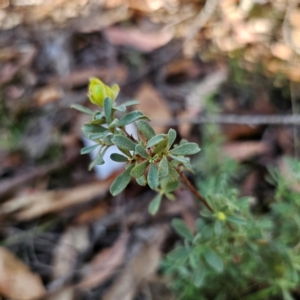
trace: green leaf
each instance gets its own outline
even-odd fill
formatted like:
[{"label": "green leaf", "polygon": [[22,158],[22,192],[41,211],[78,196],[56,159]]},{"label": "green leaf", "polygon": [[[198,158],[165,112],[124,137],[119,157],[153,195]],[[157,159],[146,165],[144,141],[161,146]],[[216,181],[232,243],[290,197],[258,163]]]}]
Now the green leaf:
[{"label": "green leaf", "polygon": [[96,140],[101,139],[107,135],[109,131],[107,130],[105,131],[100,133],[96,133],[88,134],[88,139],[92,140]]},{"label": "green leaf", "polygon": [[103,139],[104,144],[108,146],[113,145],[112,138],[113,140],[114,135],[112,134],[108,135]]},{"label": "green leaf", "polygon": [[226,216],[226,218],[229,222],[239,225],[245,225],[247,224],[246,220],[240,217],[236,216]]},{"label": "green leaf", "polygon": [[112,153],[110,157],[113,161],[120,162],[127,162],[128,160],[128,158],[122,155],[117,153],[113,153],[113,155]]},{"label": "green leaf", "polygon": [[153,128],[145,121],[143,120],[139,120],[141,121],[136,122],[138,129],[145,137],[145,138],[149,140],[150,139],[155,136],[155,132]]},{"label": "green leaf", "polygon": [[159,177],[163,177],[167,176],[169,172],[168,161],[166,157],[167,156],[163,156],[163,157],[159,163],[158,167],[158,171]]},{"label": "green leaf", "polygon": [[167,138],[163,140],[156,145],[154,150],[153,153],[156,154],[160,154],[167,150],[168,138]]},{"label": "green leaf", "polygon": [[185,164],[189,163],[189,159],[184,157],[172,155],[173,154],[169,154],[168,156],[173,159],[175,159],[175,160]]},{"label": "green leaf", "polygon": [[113,196],[115,196],[122,192],[127,186],[129,183],[131,179],[131,175],[130,175],[132,168],[133,170],[134,165],[132,164],[120,175],[115,179],[110,188],[110,191]]},{"label": "green leaf", "polygon": [[116,118],[110,123],[108,128],[111,130],[116,128],[119,120]]},{"label": "green leaf", "polygon": [[144,116],[142,112],[140,111],[133,111],[129,113],[128,114],[121,118],[117,124],[118,127],[121,127],[131,123],[143,117]]},{"label": "green leaf", "polygon": [[223,270],[223,263],[221,259],[218,254],[214,251],[208,248],[206,248],[203,253],[203,256],[205,260],[208,264],[210,266],[218,272],[222,272]]},{"label": "green leaf", "polygon": [[100,146],[99,144],[95,144],[95,145],[85,147],[81,149],[81,154],[87,154],[91,152],[99,146]]},{"label": "green leaf", "polygon": [[171,128],[168,132],[168,150],[170,149],[174,142],[176,138],[177,134],[175,130]]},{"label": "green leaf", "polygon": [[92,133],[101,133],[107,131],[107,128],[104,127],[99,125],[85,124],[84,124],[82,128],[82,130],[86,135]]},{"label": "green leaf", "polygon": [[169,193],[174,191],[178,188],[180,183],[178,182],[180,181],[174,181],[172,182],[168,182],[163,188],[163,189],[165,193]]},{"label": "green leaf", "polygon": [[121,105],[117,107],[114,107],[114,108],[122,113],[124,113],[126,110],[126,106],[125,105]]},{"label": "green leaf", "polygon": [[146,178],[144,175],[138,178],[136,178],[137,183],[141,186],[146,186],[147,182]]},{"label": "green leaf", "polygon": [[161,204],[162,196],[160,193],[158,194],[157,194],[155,198],[151,201],[149,205],[148,210],[151,215],[155,215],[158,211]]},{"label": "green leaf", "polygon": [[172,201],[174,201],[176,198],[174,194],[170,193],[165,193],[165,195],[167,198],[168,199]]},{"label": "green leaf", "polygon": [[184,238],[192,242],[194,237],[193,234],[183,221],[184,220],[182,220],[178,218],[174,218],[172,221],[172,225],[178,234]]},{"label": "green leaf", "polygon": [[178,173],[170,163],[169,161],[169,175],[168,173],[169,181],[172,182],[177,181],[177,180],[179,176],[179,174]]},{"label": "green leaf", "polygon": [[166,139],[166,135],[164,134],[159,134],[155,136],[150,139],[147,144],[146,147],[149,148],[155,145],[157,145],[157,144],[165,139]]},{"label": "green leaf", "polygon": [[148,173],[147,179],[149,187],[154,190],[157,189],[159,181],[157,168],[156,167],[154,163],[151,163],[150,165],[150,169]]},{"label": "green leaf", "polygon": [[181,260],[179,261],[183,262],[188,259],[189,255],[189,253],[188,249],[182,246],[178,246],[168,254],[167,257],[172,260],[176,261]]},{"label": "green leaf", "polygon": [[214,231],[216,235],[221,235],[222,231],[222,226],[220,221],[218,220],[216,220],[214,224]]},{"label": "green leaf", "polygon": [[134,178],[138,178],[145,174],[144,173],[149,164],[149,161],[146,161],[142,163],[137,165],[133,168],[131,172],[131,176],[136,177]]},{"label": "green leaf", "polygon": [[105,98],[104,101],[104,111],[108,126],[112,121],[112,100],[109,98]]},{"label": "green leaf", "polygon": [[130,106],[139,104],[141,103],[137,100],[130,100],[132,101],[128,101],[122,104],[123,105],[127,107]]},{"label": "green leaf", "polygon": [[197,268],[194,269],[193,278],[193,282],[196,287],[199,288],[203,285],[205,276],[205,270],[202,264],[200,265],[198,265]]},{"label": "green leaf", "polygon": [[94,166],[95,167],[97,165],[101,165],[105,163],[103,159],[103,155],[107,148],[105,150],[105,147],[103,152],[102,149],[100,149],[94,160],[90,163],[89,168],[89,170],[92,170]]},{"label": "green leaf", "polygon": [[200,214],[204,217],[212,217],[212,213],[209,209],[205,208],[203,208],[200,212]]},{"label": "green leaf", "polygon": [[190,155],[198,153],[200,150],[200,149],[196,143],[185,143],[171,150],[170,153],[174,155]]},{"label": "green leaf", "polygon": [[205,225],[205,223],[203,219],[199,218],[196,220],[196,228],[198,232],[202,232],[201,231]]},{"label": "green leaf", "polygon": [[122,149],[135,150],[135,148],[136,144],[132,141],[126,137],[122,135],[118,134],[113,137],[112,141],[118,148]]},{"label": "green leaf", "polygon": [[92,116],[94,115],[94,112],[91,110],[87,108],[77,104],[73,105],[70,107],[73,108],[79,111]]},{"label": "green leaf", "polygon": [[141,156],[141,157],[145,158],[149,158],[149,156],[146,151],[144,147],[142,145],[138,144],[137,144],[135,148],[135,152]]}]

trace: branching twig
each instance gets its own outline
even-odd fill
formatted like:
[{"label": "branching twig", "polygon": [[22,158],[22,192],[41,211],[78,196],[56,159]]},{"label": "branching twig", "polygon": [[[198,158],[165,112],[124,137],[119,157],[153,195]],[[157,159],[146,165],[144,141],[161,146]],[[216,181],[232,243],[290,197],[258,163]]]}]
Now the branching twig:
[{"label": "branching twig", "polygon": [[178,171],[180,176],[187,186],[196,197],[211,211],[213,211],[209,204],[208,204],[206,200],[197,190],[194,186],[184,174],[180,171]]}]

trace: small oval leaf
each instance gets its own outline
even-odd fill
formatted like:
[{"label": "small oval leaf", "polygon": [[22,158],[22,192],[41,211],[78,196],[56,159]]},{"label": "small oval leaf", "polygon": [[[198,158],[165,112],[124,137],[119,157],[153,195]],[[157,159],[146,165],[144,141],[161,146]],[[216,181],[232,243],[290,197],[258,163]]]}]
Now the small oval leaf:
[{"label": "small oval leaf", "polygon": [[154,163],[151,163],[150,165],[150,169],[148,173],[147,179],[149,187],[154,190],[157,189],[159,181],[157,168],[156,167]]},{"label": "small oval leaf", "polygon": [[155,136],[150,139],[147,144],[146,147],[149,148],[155,145],[157,145],[157,144],[165,139],[166,139],[166,135],[164,134],[159,134]]},{"label": "small oval leaf", "polygon": [[81,149],[81,154],[87,154],[91,152],[99,146],[100,146],[99,144],[95,144],[95,145],[85,147]]},{"label": "small oval leaf", "polygon": [[171,128],[168,132],[168,150],[170,149],[174,142],[176,138],[177,134],[175,130]]},{"label": "small oval leaf", "polygon": [[92,116],[94,115],[94,112],[91,110],[87,108],[77,104],[73,105],[70,107],[73,108],[79,111]]},{"label": "small oval leaf", "polygon": [[131,150],[134,150],[136,145],[135,143],[126,137],[122,135],[118,134],[113,137],[112,142],[119,148]]},{"label": "small oval leaf", "polygon": [[129,183],[131,179],[131,175],[130,175],[132,168],[133,170],[134,165],[132,164],[120,175],[115,179],[110,188],[110,191],[113,196],[115,196],[122,192],[127,186]]},{"label": "small oval leaf", "polygon": [[208,264],[210,266],[218,272],[221,272],[223,269],[223,263],[221,259],[217,253],[211,249],[207,248],[206,248],[203,253],[203,256],[205,260]]},{"label": "small oval leaf", "polygon": [[146,161],[142,163],[138,165],[137,165],[133,168],[131,172],[131,176],[136,177],[134,178],[138,178],[145,174],[144,173],[149,164],[149,161]]},{"label": "small oval leaf", "polygon": [[143,117],[144,116],[142,112],[140,111],[132,111],[120,119],[117,124],[118,127],[121,127],[131,123]]},{"label": "small oval leaf", "polygon": [[141,186],[146,186],[147,182],[146,178],[144,175],[138,178],[136,178],[137,183]]},{"label": "small oval leaf", "polygon": [[108,125],[111,123],[112,119],[112,100],[109,98],[105,98],[104,101],[104,111],[105,115]]},{"label": "small oval leaf", "polygon": [[127,162],[128,160],[128,158],[122,155],[117,153],[113,153],[113,155],[112,153],[110,157],[113,161],[118,162]]},{"label": "small oval leaf", "polygon": [[155,136],[155,132],[153,128],[145,121],[143,120],[139,120],[141,121],[136,122],[136,124],[139,130],[148,140]]},{"label": "small oval leaf", "polygon": [[168,161],[166,157],[167,156],[163,156],[163,157],[159,163],[158,170],[159,177],[164,177],[168,175],[169,171],[168,165]]},{"label": "small oval leaf", "polygon": [[171,150],[170,153],[174,155],[190,155],[198,153],[200,150],[200,149],[196,143],[185,143]]},{"label": "small oval leaf", "polygon": [[146,151],[144,147],[142,145],[138,144],[137,144],[135,148],[135,152],[141,156],[141,157],[145,158],[149,158],[149,156]]},{"label": "small oval leaf", "polygon": [[190,230],[186,225],[183,220],[182,220],[178,218],[174,218],[172,221],[172,225],[178,234],[184,238],[192,242],[194,237],[193,234]]},{"label": "small oval leaf", "polygon": [[85,134],[96,133],[101,133],[107,131],[107,128],[104,127],[100,125],[86,124],[84,124],[82,128],[82,130]]},{"label": "small oval leaf", "polygon": [[158,211],[161,204],[162,196],[161,194],[157,194],[155,198],[151,201],[149,205],[148,210],[151,215],[155,215]]}]

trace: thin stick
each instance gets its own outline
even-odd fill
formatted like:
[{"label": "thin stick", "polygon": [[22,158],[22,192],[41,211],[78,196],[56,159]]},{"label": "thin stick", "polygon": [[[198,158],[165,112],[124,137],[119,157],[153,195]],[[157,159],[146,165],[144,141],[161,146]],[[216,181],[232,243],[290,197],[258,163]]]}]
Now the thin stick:
[{"label": "thin stick", "polygon": [[185,183],[191,191],[210,211],[214,211],[212,209],[205,199],[197,190],[194,186],[184,174],[180,171],[179,172],[179,173],[181,177]]},{"label": "thin stick", "polygon": [[300,115],[246,115],[242,116],[238,115],[231,115],[211,115],[205,116],[201,115],[196,118],[192,119],[173,119],[168,121],[152,120],[151,124],[157,125],[161,125],[176,126],[176,125],[186,123],[198,125],[199,124],[213,123],[230,124],[235,124],[258,125],[300,125]]}]

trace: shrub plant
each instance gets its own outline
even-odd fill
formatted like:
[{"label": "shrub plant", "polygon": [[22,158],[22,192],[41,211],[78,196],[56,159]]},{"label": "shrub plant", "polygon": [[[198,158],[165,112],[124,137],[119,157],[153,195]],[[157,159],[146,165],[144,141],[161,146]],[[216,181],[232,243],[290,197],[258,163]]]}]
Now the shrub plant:
[{"label": "shrub plant", "polygon": [[[140,111],[136,110],[126,114],[126,107],[138,104],[138,101],[129,101],[118,106],[115,102],[119,89],[117,85],[109,87],[96,78],[92,78],[90,82],[88,94],[90,101],[98,106],[98,111],[93,111],[79,105],[73,105],[72,107],[91,116],[91,120],[86,124],[82,128],[84,135],[89,139],[95,142],[95,145],[89,146],[82,149],[81,153],[85,154],[89,153],[95,149],[98,151],[97,155],[90,165],[90,169],[97,165],[103,165],[104,161],[103,157],[108,148],[114,145],[120,150],[122,154],[114,153],[111,155],[111,159],[117,162],[121,162],[126,163],[124,172],[115,179],[111,186],[110,190],[113,196],[122,192],[130,182],[131,178],[135,178],[137,183],[142,186],[148,185],[153,190],[157,191],[157,195],[151,202],[149,206],[149,213],[154,214],[158,211],[163,196],[171,200],[176,200],[173,191],[178,188],[180,176],[184,181],[189,181],[182,172],[186,170],[191,170],[190,161],[186,156],[198,153],[200,149],[196,143],[190,143],[185,140],[181,140],[179,144],[174,144],[177,135],[175,129],[170,129],[167,134],[156,134],[154,130],[148,122],[149,118]],[[135,138],[126,131],[126,125],[133,123],[134,121],[137,127],[137,139]],[[119,113],[119,119],[115,116]]]},{"label": "shrub plant", "polygon": [[[112,160],[125,163],[125,171],[115,179],[110,189],[113,196],[122,192],[133,177],[140,186],[148,186],[158,193],[149,205],[149,213],[156,214],[164,197],[175,201],[174,191],[179,187],[181,179],[203,204],[196,222],[196,232],[192,232],[180,218],[172,219],[173,227],[182,240],[165,259],[162,264],[163,271],[172,278],[171,285],[178,299],[190,300],[203,299],[229,300],[280,299],[289,300],[294,299],[299,291],[300,253],[300,195],[291,189],[287,179],[277,170],[271,168],[269,180],[275,185],[275,199],[270,205],[269,212],[262,214],[254,214],[251,210],[249,198],[239,198],[238,193],[232,182],[233,175],[238,173],[236,164],[231,161],[221,159],[220,140],[216,126],[212,124],[204,135],[204,151],[196,174],[204,173],[198,187],[204,198],[182,172],[192,170],[188,156],[200,152],[197,144],[182,140],[176,145],[176,131],[171,129],[165,134],[157,134],[148,122],[148,117],[138,110],[126,113],[127,107],[137,104],[136,100],[117,105],[115,101],[119,91],[118,85],[108,87],[98,79],[93,78],[90,82],[88,95],[91,102],[98,106],[96,112],[76,104],[72,107],[91,116],[91,120],[82,127],[85,136],[96,143],[95,145],[83,148],[81,153],[85,154],[97,149],[97,155],[89,167],[104,164],[103,156],[107,149],[115,144],[122,154],[114,153],[110,156]],[[135,122],[137,129],[137,139],[126,131],[126,125]],[[300,174],[300,163],[292,162],[294,175]]]}]

